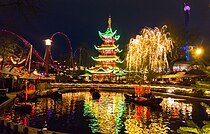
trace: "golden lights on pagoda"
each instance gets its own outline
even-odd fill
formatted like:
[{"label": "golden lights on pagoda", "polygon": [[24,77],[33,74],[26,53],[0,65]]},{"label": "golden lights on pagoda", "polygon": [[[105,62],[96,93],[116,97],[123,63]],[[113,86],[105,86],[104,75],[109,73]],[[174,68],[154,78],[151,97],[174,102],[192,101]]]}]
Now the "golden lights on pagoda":
[{"label": "golden lights on pagoda", "polygon": [[141,72],[141,71],[145,72],[147,70],[152,70],[156,72],[160,72],[167,68],[168,66],[167,54],[172,51],[173,43],[172,39],[169,37],[169,33],[167,32],[166,31],[167,26],[165,25],[160,29],[156,27],[154,29],[146,27],[141,31],[141,35],[137,35],[135,39],[131,38],[129,43],[128,46],[128,51],[126,61],[127,59],[127,70],[130,71]]}]

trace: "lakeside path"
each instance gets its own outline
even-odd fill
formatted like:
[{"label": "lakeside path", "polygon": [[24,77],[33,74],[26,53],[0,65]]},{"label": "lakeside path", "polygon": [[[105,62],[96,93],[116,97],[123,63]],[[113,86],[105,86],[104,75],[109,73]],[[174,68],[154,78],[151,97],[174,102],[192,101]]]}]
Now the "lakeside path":
[{"label": "lakeside path", "polygon": [[[138,84],[117,84],[101,83],[50,83],[50,87],[53,88],[73,88],[77,89],[80,88],[84,88],[84,89],[93,87],[96,88],[102,89],[104,88],[112,90],[115,89],[120,89],[118,90],[122,89],[131,90],[133,89],[134,91],[135,87],[141,86]],[[156,84],[152,85],[146,84],[142,84],[144,85],[140,85],[144,87],[149,87],[157,89],[167,88],[174,89],[179,89],[192,90],[192,87],[188,86],[169,85],[164,85],[160,84],[162,85]]]},{"label": "lakeside path", "polygon": [[[65,90],[71,90],[73,89],[77,91],[78,90],[88,90],[93,87],[101,90],[114,91],[114,90],[119,91],[121,90],[124,91],[134,92],[136,87],[138,87],[141,85],[137,84],[116,84],[98,83],[50,83],[50,87],[53,88],[60,88],[60,91]],[[147,87],[151,87],[153,89],[165,89],[163,88],[170,89],[172,91],[177,89],[179,90],[183,90],[192,91],[193,87],[187,86],[169,85],[160,85],[158,84],[154,85],[144,84],[140,86]]]},{"label": "lakeside path", "polygon": [[[93,87],[98,89],[102,91],[118,91],[134,93],[135,91],[135,87],[141,86],[138,84],[111,84],[93,83],[50,83],[50,87],[56,91],[58,91],[58,90],[64,93],[66,92],[77,91],[89,91],[90,88]],[[169,93],[164,92],[160,92],[157,90],[166,88],[171,90],[172,91],[179,89],[177,90],[183,90],[192,91],[193,87],[187,86],[169,85],[150,85],[146,84],[148,85],[140,85],[146,87],[151,87],[152,89],[152,93],[154,93],[154,95],[168,97],[180,98],[188,100],[198,101],[203,102],[210,103],[210,98],[205,98],[190,96],[174,94],[173,92]],[[10,92],[12,93],[7,93],[7,97],[10,98],[5,102],[1,104],[0,105],[0,110],[5,109],[5,107],[13,102],[16,96],[19,92]]]},{"label": "lakeside path", "polygon": [[[138,84],[111,84],[93,83],[50,83],[51,87],[54,88],[60,88],[60,91],[66,92],[74,90],[75,91],[81,91],[88,90],[88,92],[91,87],[98,88],[99,90],[106,91],[120,91],[134,93],[135,91],[135,87],[141,86]],[[198,97],[183,95],[174,94],[173,91],[176,90],[180,90],[192,92],[192,91],[194,87],[187,86],[171,85],[165,85],[159,84],[155,85],[151,85],[145,84],[147,85],[140,85],[146,87],[151,87],[152,89],[152,93],[153,93],[158,96],[180,98],[193,101],[201,102],[210,103],[210,98]],[[158,92],[159,89],[165,89],[165,88],[170,90],[172,92],[170,93],[162,92]]]},{"label": "lakeside path", "polygon": [[202,98],[190,96],[183,95],[179,95],[171,93],[165,93],[157,92],[153,91],[153,93],[157,96],[170,97],[184,99],[191,101],[202,102],[209,104],[210,104],[210,98]]}]

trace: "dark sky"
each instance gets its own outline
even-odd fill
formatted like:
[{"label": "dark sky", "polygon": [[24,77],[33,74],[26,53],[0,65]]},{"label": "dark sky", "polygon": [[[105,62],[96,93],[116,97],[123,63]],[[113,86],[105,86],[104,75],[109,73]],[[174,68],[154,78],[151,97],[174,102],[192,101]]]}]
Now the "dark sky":
[{"label": "dark sky", "polygon": [[[42,56],[45,49],[43,40],[50,37],[54,33],[60,31],[66,34],[71,40],[74,52],[80,45],[85,46],[90,49],[94,49],[93,45],[100,45],[102,42],[98,35],[98,30],[105,33],[107,26],[107,19],[110,14],[112,17],[112,26],[113,30],[118,29],[118,34],[122,36],[116,44],[119,44],[122,49],[129,43],[129,39],[138,34],[140,30],[146,26],[151,27],[161,27],[164,23],[172,22],[175,26],[177,28],[184,26],[184,18],[183,3],[186,2],[191,6],[191,12],[189,22],[189,27],[190,31],[199,34],[204,44],[210,44],[210,22],[210,10],[209,6],[210,0],[159,0],[94,0],[44,0],[39,3],[40,10],[39,11],[31,14],[30,10],[22,13],[19,12],[16,7],[0,7],[0,27],[10,30],[22,36],[32,44]],[[65,49],[65,42],[54,41],[54,47],[59,54]],[[63,37],[56,37],[55,40],[62,40]],[[24,18],[23,14],[26,14]]]}]

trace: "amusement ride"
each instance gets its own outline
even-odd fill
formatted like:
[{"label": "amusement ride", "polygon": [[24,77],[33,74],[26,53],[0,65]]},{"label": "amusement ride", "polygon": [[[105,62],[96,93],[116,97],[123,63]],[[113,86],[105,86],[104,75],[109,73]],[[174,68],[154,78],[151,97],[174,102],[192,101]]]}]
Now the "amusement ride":
[{"label": "amusement ride", "polygon": [[[70,54],[69,61],[66,63],[70,64],[67,66],[70,68],[74,68],[73,55],[72,49],[71,42],[67,35],[61,32],[57,32],[53,34],[50,38],[45,40],[46,49],[43,59],[33,46],[33,45],[23,37],[11,31],[6,30],[2,30],[1,29],[0,34],[4,36],[5,35],[11,37],[19,41],[15,44],[19,49],[23,49],[18,52],[19,53],[12,54],[9,58],[7,57],[9,60],[4,66],[1,71],[3,73],[9,73],[11,74],[20,76],[26,74],[27,71],[28,75],[29,75],[34,71],[40,71],[41,75],[41,71],[45,70],[45,74],[43,71],[42,74],[45,77],[50,75],[48,73],[49,69],[59,72],[65,71],[64,68],[59,67],[54,61],[56,61],[53,57],[50,48],[53,42],[53,40],[56,35],[60,35],[64,37],[68,45],[68,53]],[[24,52],[24,54],[20,55],[20,51]],[[43,69],[38,70],[36,70],[40,68],[42,68]],[[43,68],[44,66],[45,68],[44,70]]]}]

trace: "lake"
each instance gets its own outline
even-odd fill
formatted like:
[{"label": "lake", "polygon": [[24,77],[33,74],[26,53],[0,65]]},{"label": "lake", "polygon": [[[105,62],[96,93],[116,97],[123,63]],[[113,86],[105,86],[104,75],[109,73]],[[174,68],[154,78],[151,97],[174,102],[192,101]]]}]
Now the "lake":
[{"label": "lake", "polygon": [[[180,99],[168,97],[164,97],[160,108],[157,109],[144,106],[139,106],[125,101],[124,94],[123,92],[113,92],[101,91],[101,96],[99,100],[93,100],[89,92],[71,92],[62,94],[62,99],[55,100],[48,98],[41,98],[34,102],[34,106],[29,114],[15,112],[12,108],[5,112],[2,116],[10,119],[17,123],[41,129],[45,129],[53,131],[57,131],[67,133],[71,133],[75,134],[82,133],[111,133],[115,134],[132,133],[142,134],[147,133],[160,133],[171,134],[176,133],[176,130],[181,126],[187,126],[186,120],[193,120],[197,125],[202,126],[202,120],[210,120],[209,117],[210,111],[202,106],[197,102],[188,101],[184,99]],[[161,97],[160,95],[155,97]]]}]

